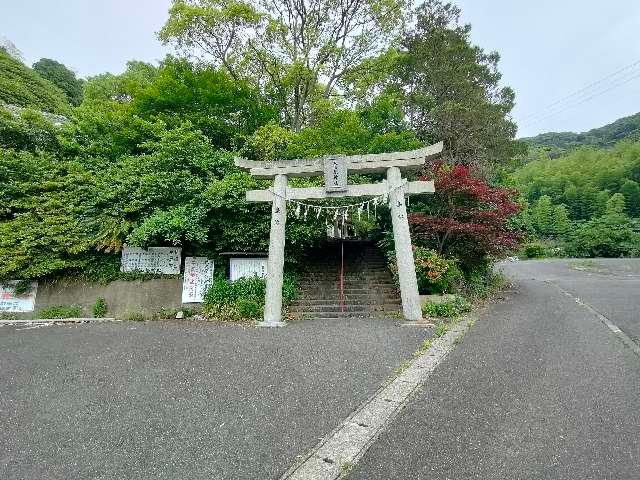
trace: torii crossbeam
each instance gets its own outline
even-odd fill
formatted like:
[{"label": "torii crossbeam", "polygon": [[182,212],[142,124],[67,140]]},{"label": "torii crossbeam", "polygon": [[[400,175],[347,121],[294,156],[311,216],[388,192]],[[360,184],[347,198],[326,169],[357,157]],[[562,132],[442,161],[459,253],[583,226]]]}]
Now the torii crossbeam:
[{"label": "torii crossbeam", "polygon": [[[272,202],[272,210],[264,317],[261,326],[282,326],[282,293],[286,214],[286,200],[293,200],[375,196],[387,194],[392,218],[396,256],[404,317],[408,320],[420,320],[422,316],[405,202],[405,194],[434,193],[433,181],[403,182],[401,171],[422,169],[426,160],[440,153],[444,143],[439,143],[413,151],[347,156],[330,156],[299,160],[265,162],[251,161],[236,156],[235,164],[257,178],[274,178],[273,189],[248,191],[245,198],[250,202]],[[356,171],[360,173],[386,172],[387,180],[377,184],[347,185],[347,171]],[[308,177],[325,175],[325,187],[291,188],[287,185],[287,177]]]}]

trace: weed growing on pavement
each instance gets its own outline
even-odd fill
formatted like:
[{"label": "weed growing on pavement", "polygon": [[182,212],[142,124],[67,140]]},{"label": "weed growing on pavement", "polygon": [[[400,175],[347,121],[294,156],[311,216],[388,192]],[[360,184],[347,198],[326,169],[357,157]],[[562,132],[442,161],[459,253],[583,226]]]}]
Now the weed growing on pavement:
[{"label": "weed growing on pavement", "polygon": [[144,314],[141,312],[127,312],[125,315],[125,320],[130,321],[141,322],[145,320]]},{"label": "weed growing on pavement", "polygon": [[460,296],[456,295],[450,300],[439,303],[434,303],[430,302],[425,304],[422,309],[422,314],[431,317],[455,318],[471,310],[471,305],[467,300]]},{"label": "weed growing on pavement", "polygon": [[98,297],[92,309],[94,317],[97,318],[101,318],[105,317],[106,313],[107,313],[108,309],[106,301],[103,297]]},{"label": "weed growing on pavement", "polygon": [[412,363],[408,360],[404,362],[394,371],[394,376],[397,376],[401,374],[408,369],[411,364]]},{"label": "weed growing on pavement", "polygon": [[436,329],[434,333],[434,337],[438,338],[443,336],[448,330],[448,327],[446,323],[442,322],[441,322],[437,324]]},{"label": "weed growing on pavement", "polygon": [[425,340],[419,348],[418,350],[413,353],[413,358],[418,357],[422,355],[428,351],[431,348],[433,341],[431,338]]},{"label": "weed growing on pavement", "polygon": [[345,476],[351,472],[355,465],[350,462],[345,462],[340,465],[340,470],[341,476]]},{"label": "weed growing on pavement", "polygon": [[45,308],[39,311],[39,317],[42,318],[62,319],[65,318],[77,318],[82,316],[82,311],[81,307],[73,305],[57,305]]}]

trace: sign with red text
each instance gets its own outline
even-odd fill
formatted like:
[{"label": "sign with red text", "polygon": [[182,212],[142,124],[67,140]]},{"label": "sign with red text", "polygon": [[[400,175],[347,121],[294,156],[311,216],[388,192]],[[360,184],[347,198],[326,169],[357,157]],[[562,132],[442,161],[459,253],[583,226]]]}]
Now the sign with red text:
[{"label": "sign with red text", "polygon": [[18,313],[34,311],[38,282],[31,282],[27,291],[19,293],[16,292],[16,288],[20,282],[16,280],[14,281],[0,282],[0,312]]},{"label": "sign with red text", "polygon": [[214,261],[204,257],[185,257],[184,276],[182,294],[182,303],[199,303],[203,302],[205,293],[211,285],[213,281],[214,269]]}]

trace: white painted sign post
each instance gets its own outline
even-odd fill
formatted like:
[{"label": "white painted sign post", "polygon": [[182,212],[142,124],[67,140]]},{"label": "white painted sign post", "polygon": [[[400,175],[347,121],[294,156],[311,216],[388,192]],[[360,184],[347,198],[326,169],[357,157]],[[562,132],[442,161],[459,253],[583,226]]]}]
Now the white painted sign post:
[{"label": "white painted sign post", "polygon": [[19,281],[16,280],[0,283],[0,312],[19,313],[34,311],[38,282],[31,282],[29,291],[23,294],[18,295],[15,290],[17,285],[19,284]]},{"label": "white painted sign post", "polygon": [[[375,196],[388,194],[392,220],[404,318],[415,321],[422,317],[404,195],[414,193],[434,193],[434,182],[405,182],[400,175],[402,170],[420,170],[427,159],[440,153],[443,148],[443,142],[420,149],[406,152],[348,156],[337,156],[299,160],[265,162],[251,161],[241,158],[235,158],[235,164],[257,178],[273,178],[274,184],[273,189],[248,191],[246,197],[249,202],[272,202],[272,213],[264,317],[261,326],[282,326],[282,293],[286,213],[286,200],[293,200]],[[377,184],[347,185],[346,178],[348,169],[362,173],[386,172],[387,180]],[[306,177],[325,176],[325,187],[288,188],[287,177]]]},{"label": "white painted sign post", "polygon": [[146,249],[135,247],[124,246],[122,250],[121,265],[121,271],[126,272],[131,272],[136,271],[165,274],[179,274],[181,263],[181,248],[177,247],[150,247]]},{"label": "white painted sign post", "polygon": [[183,285],[182,294],[182,303],[199,303],[203,302],[205,293],[211,285],[213,281],[214,269],[214,261],[204,257],[186,257],[185,260]]}]

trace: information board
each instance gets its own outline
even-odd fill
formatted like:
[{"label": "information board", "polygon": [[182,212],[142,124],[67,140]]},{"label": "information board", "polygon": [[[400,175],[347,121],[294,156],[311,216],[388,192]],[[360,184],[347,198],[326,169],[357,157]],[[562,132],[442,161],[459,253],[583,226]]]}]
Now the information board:
[{"label": "information board", "polygon": [[16,287],[20,281],[15,280],[0,283],[0,312],[9,312],[13,313],[30,312],[34,311],[38,282],[31,282],[29,291],[19,295],[16,294]]},{"label": "information board", "polygon": [[185,257],[184,276],[182,294],[182,303],[201,303],[207,290],[213,281],[214,269],[214,261],[204,257]]},{"label": "information board", "polygon": [[136,271],[165,274],[179,274],[181,262],[181,248],[173,247],[150,247],[147,249],[126,246],[122,248],[121,271],[126,272],[131,272]]},{"label": "information board", "polygon": [[263,279],[267,274],[267,258],[262,257],[260,258],[230,258],[230,280],[234,281],[240,278],[243,278],[257,276]]}]

